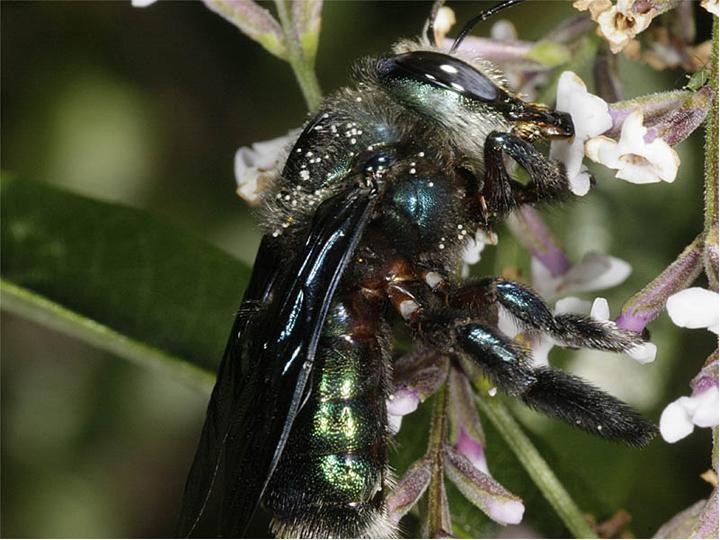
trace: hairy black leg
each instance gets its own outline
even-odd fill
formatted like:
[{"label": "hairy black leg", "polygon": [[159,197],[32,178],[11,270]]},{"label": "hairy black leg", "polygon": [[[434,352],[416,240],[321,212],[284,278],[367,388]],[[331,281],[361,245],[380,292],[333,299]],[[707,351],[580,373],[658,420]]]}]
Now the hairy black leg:
[{"label": "hairy black leg", "polygon": [[[513,134],[495,131],[489,134],[486,140],[484,149],[485,173],[485,181],[482,193],[489,207],[501,214],[520,204],[540,202],[561,198],[571,194],[567,177],[564,167],[561,163],[547,158],[525,140]],[[510,156],[530,174],[531,180],[526,186],[511,179],[503,162],[503,154]]]},{"label": "hairy black leg", "polygon": [[619,440],[634,446],[646,446],[657,433],[657,428],[646,420],[635,410],[623,402],[577,377],[553,368],[540,368],[535,371],[537,380],[521,398],[530,407],[546,414],[552,415],[587,431],[612,440]]},{"label": "hairy black leg", "polygon": [[510,178],[503,161],[503,150],[505,133],[495,131],[490,133],[486,139],[484,147],[484,157],[485,175],[482,193],[488,207],[492,212],[502,215],[506,213],[515,206],[513,195],[513,186],[517,189],[520,184]]},{"label": "hairy black leg", "polygon": [[[530,361],[529,351],[520,344],[508,338],[490,324],[479,323],[477,319],[491,321],[486,312],[488,302],[499,301],[498,296],[503,296],[506,291],[502,285],[498,288],[494,280],[486,280],[485,284],[464,287],[450,292],[450,307],[432,306],[432,300],[417,289],[412,297],[414,309],[409,313],[402,301],[397,296],[397,289],[389,293],[397,310],[425,343],[442,352],[452,352],[466,356],[486,374],[493,384],[508,394],[519,397],[527,405],[545,414],[553,416],[575,426],[608,439],[622,441],[630,445],[641,446],[646,444],[656,435],[656,428],[628,405],[577,377],[549,367],[535,368]],[[535,314],[541,325],[551,328],[558,324],[544,303],[527,289],[520,288],[522,292],[530,295],[524,307]],[[523,321],[535,322],[532,316],[517,310]],[[452,303],[463,298],[464,310]]]},{"label": "hairy black leg", "polygon": [[451,295],[451,302],[460,308],[464,306],[473,309],[496,302],[508,311],[512,316],[526,327],[539,330],[551,335],[565,346],[588,348],[616,352],[626,351],[645,342],[639,334],[619,328],[612,321],[602,321],[586,316],[571,314],[554,315],[542,299],[532,290],[516,282],[494,278],[489,278],[460,288]]},{"label": "hairy black leg", "polygon": [[526,351],[521,345],[511,340],[489,327],[484,325],[472,323],[454,327],[454,334],[461,349],[469,355],[495,385],[507,393],[513,395],[521,395],[527,392],[537,381],[534,368],[530,362]]},{"label": "hairy black leg", "polygon": [[549,367],[535,368],[530,361],[528,350],[496,329],[488,306],[499,303],[525,324],[553,333],[568,341],[611,350],[623,350],[641,341],[637,335],[625,336],[624,331],[588,318],[569,319],[564,316],[554,317],[547,306],[536,294],[514,282],[495,279],[490,279],[448,291],[448,305],[431,292],[435,280],[425,281],[425,287],[420,281],[392,282],[385,285],[385,292],[395,309],[420,339],[435,350],[464,355],[474,362],[498,388],[511,395],[517,396],[530,407],[597,435],[636,446],[646,445],[656,435],[656,428],[628,405],[577,377]]},{"label": "hairy black leg", "polygon": [[628,405],[577,377],[552,368],[531,368],[525,349],[488,327],[473,323],[459,325],[454,328],[455,342],[470,359],[484,371],[494,384],[508,393],[517,395],[529,406],[545,414],[554,416],[570,424],[608,439],[622,441],[635,446],[644,446],[656,435],[656,428]]}]

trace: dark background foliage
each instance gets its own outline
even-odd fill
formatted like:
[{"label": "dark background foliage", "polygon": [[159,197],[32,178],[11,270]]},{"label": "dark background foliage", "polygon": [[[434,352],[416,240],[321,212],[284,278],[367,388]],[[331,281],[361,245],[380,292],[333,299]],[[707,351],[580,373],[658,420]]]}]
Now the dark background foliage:
[{"label": "dark background foliage", "polygon": [[[249,208],[234,195],[232,158],[237,147],[281,135],[302,123],[306,109],[290,69],[197,2],[161,2],[144,10],[119,2],[2,2],[2,169],[20,177],[45,182],[82,194],[139,208],[216,246],[250,265],[260,237]],[[2,536],[170,536],[184,481],[200,429],[207,396],[162,374],[144,370],[63,335],[2,312]],[[581,506],[601,521],[623,507],[634,517],[630,527],[637,536],[650,536],[666,519],[708,494],[708,486],[697,476],[708,468],[710,437],[705,429],[672,446],[656,440],[645,452],[608,444],[519,409],[521,420]],[[574,259],[594,247],[630,261],[635,269],[626,283],[607,294],[616,314],[623,300],[653,278],[702,227],[702,133],[697,133],[679,148],[684,163],[673,185],[633,186],[599,175],[600,187],[583,201],[545,213]],[[561,364],[578,371],[641,409],[655,421],[666,402],[688,392],[687,384],[711,348],[712,338],[701,331],[678,331],[663,317],[650,327],[660,350],[655,364],[639,367],[627,359],[602,355],[553,353]],[[385,51],[397,37],[417,34],[430,7],[428,2],[326,2],[318,59],[318,75],[326,93],[346,82],[351,61],[359,56]],[[543,535],[561,536],[567,533],[497,435],[488,427],[490,466],[498,479],[526,500],[528,526]],[[532,2],[505,15],[517,25],[521,38],[535,38],[573,11],[567,2]],[[683,86],[682,72],[657,73],[645,65],[621,61],[628,96]],[[499,247],[488,249],[478,272],[495,273],[510,265],[527,270],[527,257],[504,230]],[[403,438],[421,455],[423,426],[418,414],[405,419]],[[479,9],[479,1],[455,6],[462,21]],[[187,246],[188,252],[172,255],[192,262],[197,254]],[[217,331],[219,349],[229,325]],[[17,200],[16,205],[34,205],[32,197]],[[3,203],[4,213],[23,210]],[[700,34],[709,34],[703,19]],[[182,287],[183,267],[177,269]]]}]

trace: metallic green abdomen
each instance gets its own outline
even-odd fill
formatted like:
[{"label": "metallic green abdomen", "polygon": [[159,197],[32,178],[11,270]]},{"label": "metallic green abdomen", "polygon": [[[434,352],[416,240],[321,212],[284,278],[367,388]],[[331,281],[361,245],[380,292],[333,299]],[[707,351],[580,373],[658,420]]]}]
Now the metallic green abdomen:
[{"label": "metallic green abdomen", "polygon": [[327,319],[318,347],[312,381],[312,391],[297,418],[279,465],[274,474],[264,502],[275,517],[275,529],[291,535],[349,537],[365,536],[382,508],[387,464],[387,427],[385,402],[390,378],[385,341],[387,332],[381,320],[378,306],[366,302],[358,296],[344,295],[335,300]]}]

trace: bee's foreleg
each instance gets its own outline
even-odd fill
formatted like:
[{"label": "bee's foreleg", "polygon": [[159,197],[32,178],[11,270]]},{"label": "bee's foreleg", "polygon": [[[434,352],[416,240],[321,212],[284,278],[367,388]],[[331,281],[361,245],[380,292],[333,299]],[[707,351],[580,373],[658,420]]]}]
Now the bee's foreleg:
[{"label": "bee's foreleg", "polygon": [[[556,200],[572,195],[564,166],[559,162],[546,157],[525,140],[510,133],[495,131],[489,134],[486,140],[484,152],[485,170],[485,180],[482,194],[490,208],[496,208],[499,214],[507,212],[517,205]],[[503,154],[512,158],[530,175],[530,181],[525,185],[511,178],[506,169],[503,160]]]}]

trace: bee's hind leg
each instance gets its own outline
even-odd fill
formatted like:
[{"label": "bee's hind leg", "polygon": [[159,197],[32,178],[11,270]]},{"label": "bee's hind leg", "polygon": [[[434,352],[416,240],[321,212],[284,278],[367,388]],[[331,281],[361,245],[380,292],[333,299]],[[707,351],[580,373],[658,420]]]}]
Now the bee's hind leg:
[{"label": "bee's hind leg", "polygon": [[435,348],[442,348],[442,338],[438,333],[444,334],[446,341],[445,348],[469,358],[498,388],[511,395],[517,396],[528,406],[542,413],[553,416],[579,428],[608,439],[621,441],[634,446],[644,446],[656,435],[656,428],[628,405],[577,377],[550,367],[534,367],[526,349],[491,326],[462,319],[448,320],[441,317],[441,323],[432,323],[428,321],[424,324],[433,335],[430,340]]},{"label": "bee's hind leg", "polygon": [[525,404],[543,413],[554,416],[570,424],[609,439],[622,441],[635,446],[642,446],[648,443],[656,433],[656,428],[628,405],[577,377],[551,367],[533,368],[526,351],[517,344],[494,329],[475,323],[457,325],[454,329],[457,346],[500,388],[509,393],[518,395]]},{"label": "bee's hind leg", "polygon": [[[501,333],[493,322],[493,309],[498,303],[520,321],[535,328],[561,335],[572,344],[614,350],[630,346],[626,340],[640,339],[634,334],[631,339],[621,330],[588,318],[554,316],[540,298],[531,291],[513,282],[496,279],[489,279],[450,290],[446,302],[438,302],[424,293],[417,282],[392,286],[388,292],[392,303],[421,341],[436,350],[466,356],[481,369],[496,386],[508,394],[519,397],[528,406],[600,436],[638,446],[647,444],[657,430],[628,405],[577,377],[550,367],[535,367],[526,348]],[[588,329],[600,333],[588,341]]]}]

